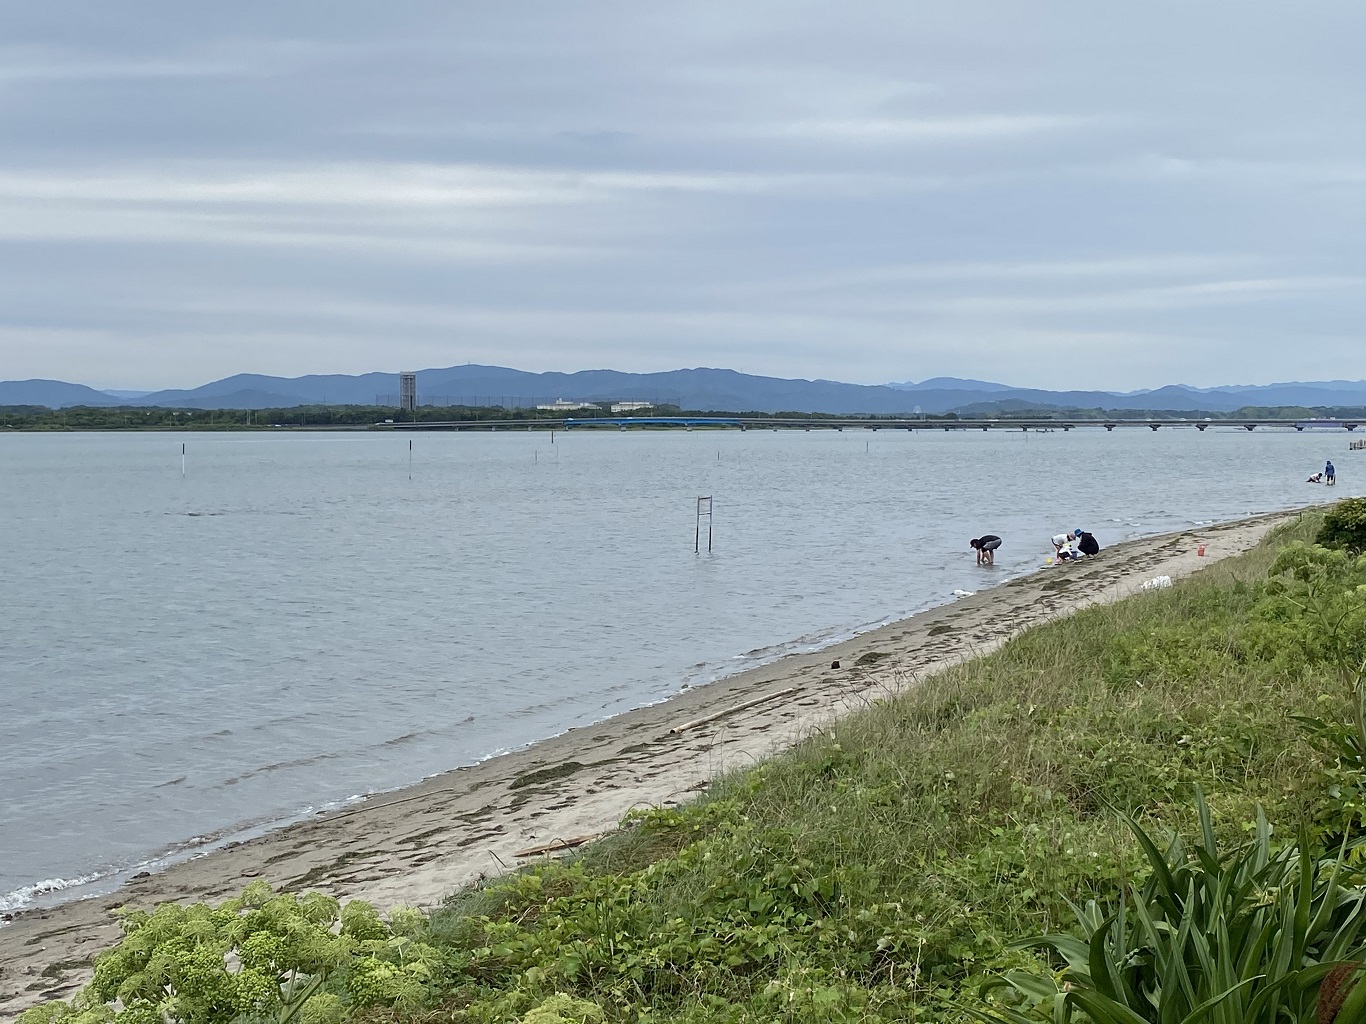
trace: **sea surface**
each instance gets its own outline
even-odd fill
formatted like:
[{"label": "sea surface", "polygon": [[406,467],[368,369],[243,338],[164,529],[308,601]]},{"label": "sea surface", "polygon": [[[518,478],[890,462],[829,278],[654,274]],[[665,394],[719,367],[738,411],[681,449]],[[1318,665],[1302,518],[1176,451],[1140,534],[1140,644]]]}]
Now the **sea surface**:
[{"label": "sea surface", "polygon": [[[1344,432],[1084,428],[1071,432],[599,432],[416,434],[257,433],[0,435],[0,499],[4,592],[0,632],[0,912],[104,892],[132,874],[645,704],[792,651],[815,648],[1039,566],[1054,532],[1090,528],[1102,544],[1326,499],[1331,493],[1303,482],[1331,456],[1339,467],[1338,497],[1366,493],[1366,453],[1349,452]],[[966,541],[988,531],[1005,537],[994,571],[976,567]],[[715,498],[713,551],[694,554],[699,494]]]}]

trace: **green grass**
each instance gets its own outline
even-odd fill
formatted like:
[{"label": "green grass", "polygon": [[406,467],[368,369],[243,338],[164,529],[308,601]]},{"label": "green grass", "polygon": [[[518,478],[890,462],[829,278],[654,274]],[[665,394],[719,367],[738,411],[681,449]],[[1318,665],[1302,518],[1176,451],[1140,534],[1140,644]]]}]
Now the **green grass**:
[{"label": "green grass", "polygon": [[1049,973],[1046,953],[1011,945],[1021,937],[1076,929],[1073,905],[1113,903],[1121,889],[1147,875],[1148,863],[1125,814],[1153,836],[1201,832],[1192,807],[1197,786],[1207,798],[1212,835],[1233,846],[1254,833],[1261,807],[1273,841],[1358,827],[1360,780],[1293,716],[1311,714],[1346,721],[1349,703],[1338,668],[1318,660],[1313,624],[1265,584],[1281,546],[1314,538],[1322,517],[1306,515],[1245,556],[1215,563],[1191,580],[1030,630],[994,653],[921,681],[898,697],[871,705],[782,755],[721,779],[693,804],[635,814],[617,831],[565,863],[540,866],[456,895],[426,923],[421,940],[442,953],[444,968],[393,1006],[361,1009],[363,1019],[435,1022],[514,1021],[538,1008],[541,1019],[583,1020],[548,1008],[590,1005],[609,1022],[965,1021],[983,980],[1006,972]]}]

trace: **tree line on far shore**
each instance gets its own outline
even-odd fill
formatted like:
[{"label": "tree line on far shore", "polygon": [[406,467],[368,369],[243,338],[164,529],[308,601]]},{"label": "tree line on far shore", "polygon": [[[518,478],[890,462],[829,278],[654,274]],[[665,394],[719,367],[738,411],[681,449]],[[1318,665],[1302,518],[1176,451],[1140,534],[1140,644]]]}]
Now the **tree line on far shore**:
[{"label": "tree line on far shore", "polygon": [[[109,407],[78,406],[56,409],[39,406],[0,406],[0,430],[236,430],[296,428],[367,428],[390,422],[479,422],[509,419],[545,421],[547,425],[564,419],[564,411],[493,406],[422,406],[411,412],[387,406],[339,405],[307,405],[272,409],[197,409],[129,406]],[[1280,419],[1298,421],[1317,419],[1366,421],[1366,407],[1248,407],[1235,411],[1061,409],[1052,407],[1016,408],[952,412],[929,415],[883,415],[851,416],[831,413],[686,410],[674,405],[660,405],[633,414],[640,416],[740,417],[751,419],[864,420],[869,422],[900,421],[912,418],[940,421],[981,418],[1012,420],[1094,421],[1098,420],[1181,419],[1217,422],[1250,419]],[[600,409],[575,410],[574,418],[611,417],[607,402]]]}]

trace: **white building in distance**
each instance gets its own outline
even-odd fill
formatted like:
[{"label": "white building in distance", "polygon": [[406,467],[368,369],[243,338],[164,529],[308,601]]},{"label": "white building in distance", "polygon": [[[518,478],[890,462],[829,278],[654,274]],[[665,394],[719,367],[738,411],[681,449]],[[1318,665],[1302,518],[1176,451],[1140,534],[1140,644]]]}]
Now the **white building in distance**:
[{"label": "white building in distance", "polygon": [[642,401],[625,401],[611,404],[611,413],[628,413],[653,408],[653,403]]},{"label": "white building in distance", "polygon": [[599,406],[595,403],[567,401],[563,399],[558,399],[554,402],[549,404],[541,404],[536,406],[536,410],[564,412],[590,410],[598,410]]}]

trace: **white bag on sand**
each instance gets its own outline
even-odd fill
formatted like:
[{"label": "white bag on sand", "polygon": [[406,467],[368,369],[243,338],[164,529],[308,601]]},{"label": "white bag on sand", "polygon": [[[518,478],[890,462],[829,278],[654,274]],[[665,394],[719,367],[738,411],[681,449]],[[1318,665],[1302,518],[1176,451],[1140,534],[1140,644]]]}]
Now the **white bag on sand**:
[{"label": "white bag on sand", "polygon": [[1167,588],[1173,586],[1171,577],[1167,575],[1162,575],[1144,582],[1141,586],[1141,590],[1153,590]]},{"label": "white bag on sand", "polygon": [[955,589],[953,592],[953,596],[961,598],[974,596],[975,592],[968,591],[961,589]]}]

